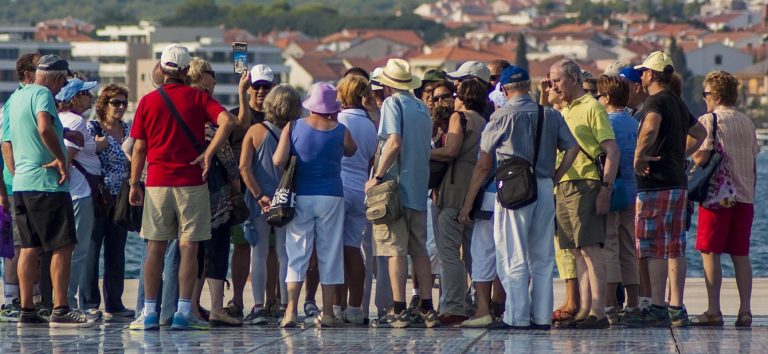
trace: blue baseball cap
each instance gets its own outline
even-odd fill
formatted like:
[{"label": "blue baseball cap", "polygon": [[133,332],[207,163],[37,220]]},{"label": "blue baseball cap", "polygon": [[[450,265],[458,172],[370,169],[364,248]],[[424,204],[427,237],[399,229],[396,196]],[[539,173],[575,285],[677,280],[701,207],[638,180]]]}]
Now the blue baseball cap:
[{"label": "blue baseball cap", "polygon": [[95,81],[84,82],[84,81],[74,78],[76,79],[70,79],[67,84],[63,87],[55,97],[56,100],[62,102],[67,102],[73,99],[78,92],[84,91],[88,91],[96,87],[99,84]]},{"label": "blue baseball cap", "polygon": [[514,66],[510,66],[502,71],[500,77],[499,82],[502,86],[508,84],[522,82],[527,81],[531,81],[528,73],[525,69],[518,67]]},{"label": "blue baseball cap", "polygon": [[621,77],[625,78],[632,83],[634,83],[638,84],[642,83],[642,72],[630,66],[631,67],[626,67],[622,69],[619,73],[619,77]]}]

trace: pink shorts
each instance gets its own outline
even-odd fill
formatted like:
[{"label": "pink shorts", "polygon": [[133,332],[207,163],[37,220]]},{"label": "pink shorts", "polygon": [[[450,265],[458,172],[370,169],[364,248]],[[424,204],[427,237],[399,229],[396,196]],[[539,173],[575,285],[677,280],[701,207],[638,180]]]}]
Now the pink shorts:
[{"label": "pink shorts", "polygon": [[710,252],[718,254],[726,253],[735,256],[749,256],[749,251],[751,231],[754,215],[754,211],[753,204],[743,203],[736,203],[733,207],[721,209],[708,209],[703,207],[699,207],[698,225],[696,243],[696,249],[703,252]]}]

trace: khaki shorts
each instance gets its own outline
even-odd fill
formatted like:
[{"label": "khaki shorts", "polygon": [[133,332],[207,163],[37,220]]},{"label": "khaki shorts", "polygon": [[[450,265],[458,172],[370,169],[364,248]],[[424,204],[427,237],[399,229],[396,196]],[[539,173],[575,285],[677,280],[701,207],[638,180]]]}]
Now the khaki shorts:
[{"label": "khaki shorts", "polygon": [[426,248],[427,230],[427,211],[418,211],[407,208],[403,208],[403,212],[400,219],[390,224],[385,224],[373,225],[373,251],[375,256],[429,256]]},{"label": "khaki shorts", "polygon": [[211,239],[211,218],[209,194],[207,184],[189,187],[146,187],[142,220],[142,237],[148,240],[157,241],[169,241],[177,238],[182,241],[203,241]]},{"label": "khaki shorts", "polygon": [[601,187],[601,182],[593,180],[573,180],[560,183],[556,189],[556,204],[557,238],[561,249],[575,249],[595,245],[604,246],[606,239],[606,215],[600,216],[596,215],[596,200]]}]

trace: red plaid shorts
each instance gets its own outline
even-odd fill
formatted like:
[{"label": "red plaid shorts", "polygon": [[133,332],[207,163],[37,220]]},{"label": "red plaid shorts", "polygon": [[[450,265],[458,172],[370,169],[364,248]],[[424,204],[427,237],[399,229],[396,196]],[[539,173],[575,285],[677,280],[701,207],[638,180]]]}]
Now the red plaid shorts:
[{"label": "red plaid shorts", "polygon": [[635,223],[636,247],[638,259],[649,257],[666,259],[684,256],[686,245],[687,189],[670,189],[669,190],[641,191],[637,193]]}]

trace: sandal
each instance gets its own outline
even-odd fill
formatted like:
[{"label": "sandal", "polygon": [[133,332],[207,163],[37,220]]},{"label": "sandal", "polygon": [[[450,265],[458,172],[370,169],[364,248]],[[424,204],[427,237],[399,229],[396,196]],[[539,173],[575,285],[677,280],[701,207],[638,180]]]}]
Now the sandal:
[{"label": "sandal", "polygon": [[752,321],[752,316],[751,312],[740,312],[735,323],[736,328],[737,327],[751,327]]},{"label": "sandal", "polygon": [[561,317],[562,313],[562,310],[560,309],[556,309],[552,314],[552,322],[557,321],[557,319]]},{"label": "sandal", "polygon": [[724,323],[723,318],[721,313],[719,312],[715,315],[711,315],[705,312],[695,317],[690,320],[690,326],[695,326],[721,327]]},{"label": "sandal", "polygon": [[561,310],[556,314],[559,316],[553,316],[553,322],[564,322],[573,320],[575,315],[577,311],[572,312],[567,310]]}]

